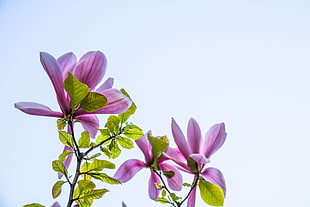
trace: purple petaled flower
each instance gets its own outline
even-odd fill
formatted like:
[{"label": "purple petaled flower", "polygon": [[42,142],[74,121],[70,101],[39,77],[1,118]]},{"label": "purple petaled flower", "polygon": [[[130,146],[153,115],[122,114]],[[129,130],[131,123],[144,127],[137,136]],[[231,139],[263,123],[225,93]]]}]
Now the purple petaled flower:
[{"label": "purple petaled flower", "polygon": [[[55,90],[57,99],[61,112],[54,111],[42,104],[31,102],[19,102],[14,104],[16,108],[28,114],[41,116],[45,116],[61,118],[65,118],[71,113],[70,102],[70,98],[64,88],[64,81],[67,77],[70,71],[78,80],[87,85],[90,89],[90,91],[94,91],[103,94],[107,99],[107,106],[94,112],[86,112],[81,109],[77,110],[73,115],[73,120],[76,120],[80,122],[85,130],[89,132],[91,137],[95,137],[97,130],[99,127],[99,121],[95,114],[118,114],[127,110],[131,104],[132,101],[118,90],[113,88],[113,79],[111,78],[107,79],[100,87],[96,88],[96,87],[105,75],[107,62],[104,54],[99,51],[90,51],[83,55],[81,59],[78,62],[76,56],[72,53],[67,53],[63,55],[56,60],[54,57],[47,53],[43,52],[40,53],[40,60],[43,67],[50,79]],[[72,157],[72,154],[68,156],[64,166],[68,167]],[[69,147],[65,147],[65,150],[73,150]]]},{"label": "purple petaled flower", "polygon": [[[123,183],[128,181],[139,171],[143,168],[150,168],[150,173],[151,173],[148,184],[148,189],[149,197],[154,200],[158,198],[160,190],[156,186],[155,184],[161,184],[161,181],[159,177],[153,170],[151,167],[154,162],[154,157],[152,154],[152,147],[150,143],[147,138],[147,134],[140,139],[135,141],[138,146],[143,153],[145,158],[145,162],[135,159],[131,159],[124,162],[118,169],[114,176],[114,178],[118,179]],[[167,178],[168,184],[171,189],[177,191],[181,190],[182,186],[182,178],[181,174],[175,166],[175,165],[171,160],[163,159],[159,159],[158,164],[162,171],[174,171],[174,176],[170,178]]]},{"label": "purple petaled flower", "polygon": [[52,111],[49,107],[38,103],[30,102],[20,102],[15,104],[16,108],[28,114],[42,116],[47,116],[60,118],[64,118],[71,113],[70,104],[70,98],[64,88],[64,83],[69,71],[80,81],[88,86],[91,91],[95,91],[104,95],[107,99],[108,103],[106,107],[93,112],[86,112],[80,109],[75,112],[73,116],[74,120],[80,121],[85,130],[89,131],[90,135],[93,137],[96,135],[99,124],[98,120],[95,114],[116,114],[121,113],[128,109],[131,103],[130,99],[122,94],[119,90],[112,88],[113,84],[113,80],[111,77],[96,89],[96,87],[102,79],[106,71],[106,67],[107,63],[105,55],[99,51],[91,51],[82,56],[82,58],[77,62],[76,56],[72,53],[67,53],[58,58],[57,60],[52,56],[47,53],[43,52],[40,53],[40,59],[42,64],[52,83],[56,93],[57,100],[61,110],[61,112]]},{"label": "purple petaled flower", "polygon": [[[169,147],[165,154],[168,157],[178,164],[180,170],[193,174],[195,174],[195,180],[198,173],[192,172],[191,168],[187,164],[187,160],[189,157],[196,161],[198,166],[199,173],[202,177],[208,181],[221,187],[225,195],[226,192],[226,187],[224,178],[222,173],[217,169],[211,167],[204,169],[205,164],[209,162],[210,156],[220,148],[223,144],[225,140],[227,135],[225,131],[225,127],[224,123],[221,123],[213,125],[206,134],[203,142],[200,128],[198,124],[195,119],[191,118],[188,123],[187,134],[187,142],[185,137],[180,128],[177,124],[173,118],[172,121],[172,133],[176,144],[178,148],[173,148]],[[188,207],[195,207],[196,187],[195,187],[189,196],[187,204]]]}]

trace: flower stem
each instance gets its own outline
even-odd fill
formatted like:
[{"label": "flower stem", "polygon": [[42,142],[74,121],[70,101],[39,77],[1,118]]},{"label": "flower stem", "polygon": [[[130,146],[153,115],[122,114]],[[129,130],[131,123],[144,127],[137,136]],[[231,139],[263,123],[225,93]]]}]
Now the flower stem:
[{"label": "flower stem", "polygon": [[186,201],[193,190],[197,185],[199,178],[199,177],[200,176],[198,172],[195,176],[195,178],[192,185],[190,190],[185,198],[179,203],[178,207],[179,207]]}]

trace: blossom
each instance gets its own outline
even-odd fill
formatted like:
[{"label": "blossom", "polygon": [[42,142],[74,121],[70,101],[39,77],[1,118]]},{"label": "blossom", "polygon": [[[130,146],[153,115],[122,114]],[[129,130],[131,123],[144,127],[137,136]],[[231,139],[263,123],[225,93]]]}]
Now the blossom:
[{"label": "blossom", "polygon": [[[143,168],[150,168],[150,177],[148,183],[148,189],[149,197],[154,200],[158,199],[159,194],[159,190],[155,184],[160,184],[161,182],[160,177],[153,171],[152,166],[154,162],[154,157],[152,154],[152,147],[150,143],[147,138],[147,134],[140,139],[135,141],[138,146],[144,155],[145,160],[144,162],[140,160],[136,159],[131,159],[126,161],[119,167],[117,171],[113,177],[117,179],[123,183],[128,181],[133,178],[134,175]],[[158,164],[161,170],[165,172],[166,171],[174,171],[174,176],[170,178],[167,178],[168,186],[173,190],[179,191],[182,187],[182,178],[181,174],[175,166],[175,165],[171,160],[163,159],[159,159]]]},{"label": "blossom", "polygon": [[43,67],[50,79],[55,90],[57,100],[61,110],[61,112],[51,110],[50,108],[42,104],[31,102],[19,102],[14,104],[16,108],[28,114],[42,116],[47,116],[51,117],[64,118],[71,113],[70,102],[70,98],[64,88],[64,81],[67,77],[69,71],[81,82],[87,85],[90,89],[90,91],[94,91],[100,93],[106,97],[108,103],[106,107],[93,112],[87,112],[80,109],[73,114],[73,119],[79,121],[81,123],[85,130],[89,131],[91,138],[95,136],[99,127],[99,122],[95,114],[116,114],[121,113],[128,109],[131,103],[130,99],[122,94],[119,90],[112,88],[113,84],[113,79],[111,78],[107,79],[101,86],[96,89],[96,87],[105,75],[107,62],[104,54],[99,51],[90,51],[83,55],[82,57],[78,62],[76,56],[72,53],[67,53],[56,59],[48,53],[42,52],[40,54],[40,60]]},{"label": "blossom", "polygon": [[[107,105],[106,107],[93,112],[87,112],[81,109],[76,110],[72,117],[75,120],[80,122],[85,130],[89,132],[91,137],[95,137],[97,130],[99,127],[99,120],[95,114],[118,114],[127,110],[131,104],[131,100],[120,92],[119,90],[112,88],[114,80],[111,78],[107,79],[100,87],[96,88],[96,87],[105,75],[107,62],[105,55],[99,51],[90,51],[83,55],[79,61],[73,53],[66,53],[57,59],[45,52],[40,52],[40,60],[43,67],[50,79],[55,90],[56,96],[61,112],[51,110],[49,107],[39,103],[31,102],[21,102],[15,103],[15,107],[25,113],[32,115],[44,116],[61,118],[65,118],[71,113],[70,102],[70,98],[64,88],[64,81],[67,77],[69,71],[81,82],[87,85],[91,91],[97,92],[105,96],[107,100]],[[70,154],[64,162],[64,165],[67,169],[71,162],[72,154]],[[71,147],[65,146],[64,151],[68,150],[72,151]],[[71,133],[70,127],[68,127],[68,132]],[[63,175],[59,174],[59,178]]]},{"label": "blossom", "polygon": [[[225,181],[223,175],[220,170],[215,168],[211,167],[204,169],[205,165],[209,162],[209,158],[222,146],[225,141],[227,135],[225,131],[225,127],[224,123],[219,123],[212,126],[206,134],[203,141],[200,128],[196,120],[192,118],[188,121],[187,136],[187,141],[182,131],[174,119],[172,119],[172,132],[177,148],[171,148],[170,146],[164,154],[178,164],[178,168],[183,171],[196,175],[194,179],[197,179],[197,172],[193,172],[193,170],[187,165],[187,161],[189,157],[196,161],[198,167],[199,173],[202,177],[208,181],[221,187],[225,195],[226,189]],[[187,204],[188,207],[195,207],[196,187],[194,187],[189,196]]]}]

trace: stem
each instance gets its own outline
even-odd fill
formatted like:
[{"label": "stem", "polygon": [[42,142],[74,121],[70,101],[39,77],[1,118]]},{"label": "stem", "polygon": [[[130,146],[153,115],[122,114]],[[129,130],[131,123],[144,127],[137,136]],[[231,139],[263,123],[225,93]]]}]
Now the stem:
[{"label": "stem", "polygon": [[77,163],[76,170],[73,181],[72,182],[71,184],[70,182],[70,191],[69,198],[68,202],[67,207],[71,207],[71,206],[75,199],[73,197],[74,192],[76,183],[77,183],[78,179],[80,175],[80,169],[81,163],[83,158],[81,157],[82,158],[77,158]]},{"label": "stem", "polygon": [[100,146],[106,142],[112,139],[117,137],[117,136],[121,134],[120,132],[119,134],[111,136],[108,138],[104,140],[98,144],[89,148],[83,155],[85,155],[83,157],[88,155],[91,151]]},{"label": "stem", "polygon": [[85,153],[81,153],[77,143],[75,137],[73,129],[73,124],[71,120],[69,120],[68,123],[70,127],[72,137],[74,145],[74,149],[75,155],[77,159],[77,163],[74,177],[72,182],[69,181],[69,179],[67,179],[70,186],[69,201],[68,199],[67,207],[71,207],[74,201],[79,199],[74,199],[74,190],[80,175],[85,173],[81,173],[80,170],[81,165],[84,158],[84,157],[88,155],[91,151],[100,146],[106,142],[120,135],[120,133],[116,135],[114,135],[110,137],[96,145],[89,148]]},{"label": "stem", "polygon": [[[162,179],[162,174],[158,172],[155,170],[152,171],[155,172],[156,176],[157,174],[160,179],[163,185],[163,187],[170,195],[171,193],[166,184],[163,178]],[[180,204],[176,201],[171,200],[170,197],[170,196],[168,197],[170,201],[173,206],[174,207],[178,207],[179,205]]]},{"label": "stem", "polygon": [[193,190],[196,186],[198,182],[199,178],[199,174],[198,172],[195,176],[196,178],[193,183],[190,190],[187,195],[184,199],[184,200],[179,203],[178,207],[179,207],[186,201]]}]

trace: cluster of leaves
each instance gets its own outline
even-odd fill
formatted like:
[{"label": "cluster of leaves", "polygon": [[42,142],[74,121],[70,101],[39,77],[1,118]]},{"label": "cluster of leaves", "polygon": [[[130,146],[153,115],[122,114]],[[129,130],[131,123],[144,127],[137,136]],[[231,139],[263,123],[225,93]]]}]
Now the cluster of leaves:
[{"label": "cluster of leaves", "polygon": [[[134,140],[138,139],[143,136],[143,132],[138,126],[128,123],[128,119],[136,110],[136,105],[133,103],[127,111],[121,114],[109,116],[103,129],[99,129],[100,134],[92,143],[89,133],[86,131],[82,132],[80,137],[77,142],[77,146],[74,145],[74,137],[69,133],[62,130],[58,131],[61,143],[75,150],[75,152],[80,152],[77,156],[80,167],[77,172],[79,179],[77,180],[70,181],[70,176],[63,163],[71,153],[75,153],[69,150],[65,151],[59,155],[58,159],[53,161],[52,164],[53,170],[63,175],[66,180],[60,180],[55,183],[52,189],[52,194],[53,198],[57,198],[61,193],[62,185],[68,182],[71,186],[75,181],[77,185],[74,190],[73,199],[79,206],[84,207],[91,206],[93,200],[101,198],[109,190],[105,189],[96,189],[96,186],[92,179],[99,180],[109,184],[120,184],[120,181],[113,178],[104,172],[104,169],[115,169],[115,164],[109,161],[98,158],[103,155],[113,159],[118,157],[121,153],[121,148],[130,149],[134,147]],[[98,152],[91,155],[91,153],[95,148],[100,148],[101,152]],[[58,120],[58,124],[64,121],[62,120]]]}]

